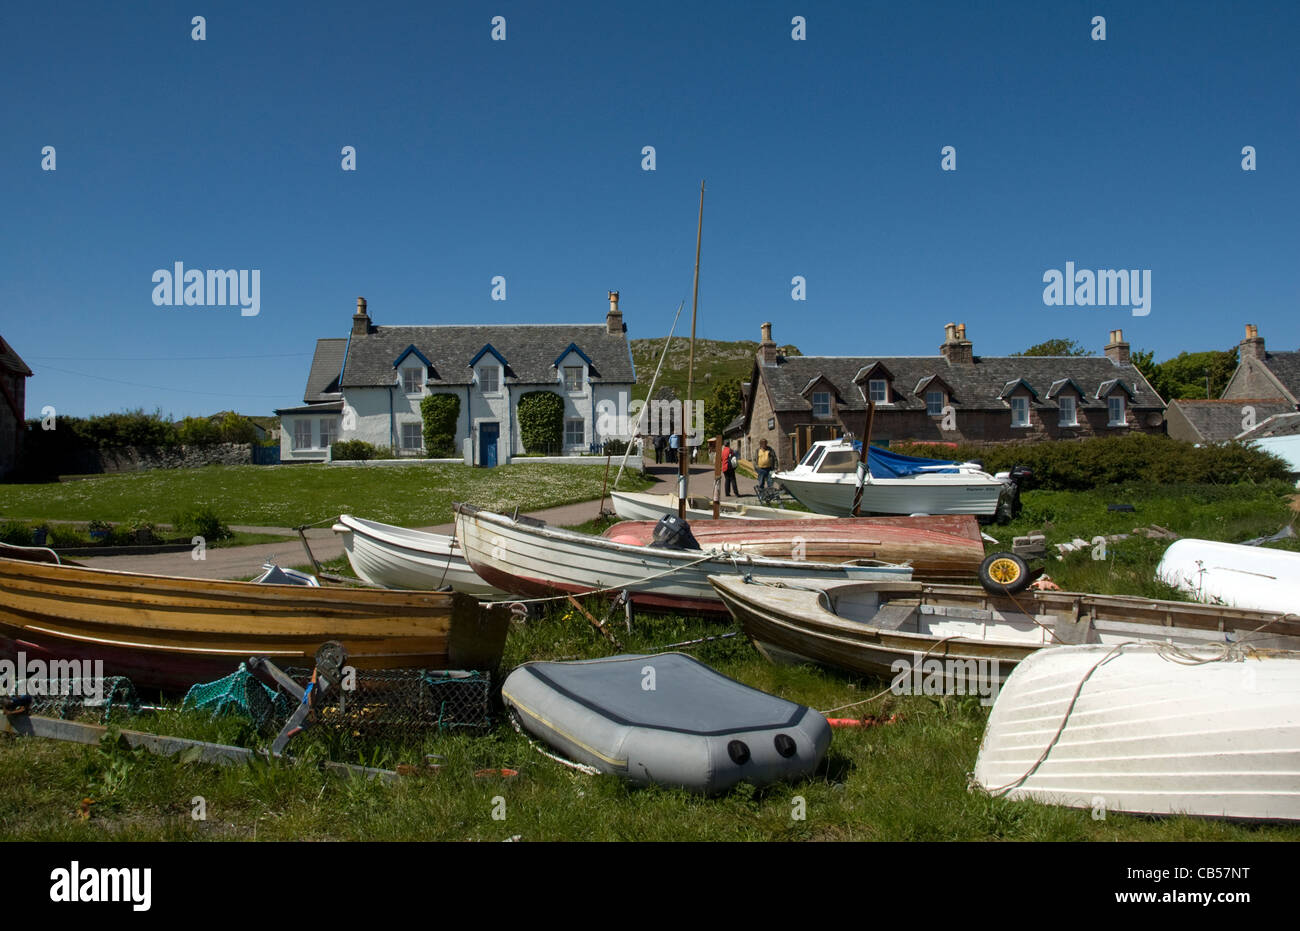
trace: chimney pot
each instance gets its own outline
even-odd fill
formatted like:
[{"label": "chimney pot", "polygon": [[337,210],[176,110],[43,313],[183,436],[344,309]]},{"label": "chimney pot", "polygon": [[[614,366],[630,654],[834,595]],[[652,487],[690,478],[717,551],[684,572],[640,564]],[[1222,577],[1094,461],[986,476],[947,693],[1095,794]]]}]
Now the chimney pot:
[{"label": "chimney pot", "polygon": [[1243,360],[1248,357],[1263,361],[1266,357],[1265,340],[1259,336],[1257,326],[1253,324],[1246,324],[1246,338],[1239,344],[1239,357]]},{"label": "chimney pot", "polygon": [[759,357],[761,364],[775,364],[777,360],[777,348],[772,336],[772,323],[765,322],[761,324],[762,337],[759,349]]},{"label": "chimney pot", "polygon": [[619,335],[625,332],[622,313],[619,307],[619,291],[608,291],[609,309],[606,320],[608,333],[612,335]]},{"label": "chimney pot", "polygon": [[367,312],[367,303],[365,297],[357,297],[357,308],[353,318],[352,334],[354,337],[366,335],[370,331],[371,321]]},{"label": "chimney pot", "polygon": [[1124,341],[1122,329],[1111,330],[1108,344],[1104,347],[1106,357],[1118,364],[1129,364],[1131,360],[1129,343]]}]

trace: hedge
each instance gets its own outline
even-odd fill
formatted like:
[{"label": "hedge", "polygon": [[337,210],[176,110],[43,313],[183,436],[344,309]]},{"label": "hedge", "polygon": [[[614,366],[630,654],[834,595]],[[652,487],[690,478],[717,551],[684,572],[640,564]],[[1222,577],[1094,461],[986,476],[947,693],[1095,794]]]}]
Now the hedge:
[{"label": "hedge", "polygon": [[1131,481],[1141,481],[1165,484],[1229,484],[1246,481],[1261,482],[1289,478],[1286,462],[1271,454],[1239,441],[1198,446],[1161,435],[1132,434],[1120,437],[1044,441],[1031,444],[959,445],[956,449],[923,444],[898,443],[890,445],[890,451],[929,458],[981,461],[988,472],[1006,471],[1019,464],[1034,471],[1028,487],[1049,490],[1080,490]]}]

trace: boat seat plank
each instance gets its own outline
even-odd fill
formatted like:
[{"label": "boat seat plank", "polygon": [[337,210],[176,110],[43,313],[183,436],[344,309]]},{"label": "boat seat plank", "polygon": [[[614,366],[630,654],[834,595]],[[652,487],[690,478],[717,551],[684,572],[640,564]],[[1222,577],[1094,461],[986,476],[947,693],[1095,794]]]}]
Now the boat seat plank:
[{"label": "boat seat plank", "polygon": [[915,605],[895,604],[890,603],[883,606],[875,614],[870,625],[881,630],[900,630],[909,623],[915,624],[917,616]]}]

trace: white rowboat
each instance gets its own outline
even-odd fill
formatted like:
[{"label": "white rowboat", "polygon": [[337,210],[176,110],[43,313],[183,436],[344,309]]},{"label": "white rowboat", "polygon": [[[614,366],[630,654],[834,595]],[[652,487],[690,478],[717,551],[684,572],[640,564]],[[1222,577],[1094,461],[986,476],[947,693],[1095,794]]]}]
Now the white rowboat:
[{"label": "white rowboat", "polygon": [[504,593],[485,582],[472,570],[461,554],[458,542],[454,536],[424,532],[357,518],[344,514],[331,528],[341,537],[348,559],[359,578],[372,585],[391,589],[414,590],[437,590],[450,586],[453,590],[486,597],[500,596]]}]

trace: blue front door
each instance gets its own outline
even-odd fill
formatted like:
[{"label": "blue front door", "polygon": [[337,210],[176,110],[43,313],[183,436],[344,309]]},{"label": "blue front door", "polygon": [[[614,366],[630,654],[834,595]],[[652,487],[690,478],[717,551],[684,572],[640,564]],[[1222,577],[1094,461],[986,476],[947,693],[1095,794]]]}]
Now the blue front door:
[{"label": "blue front door", "polygon": [[499,423],[484,423],[480,425],[479,450],[479,465],[487,467],[496,467],[498,460],[497,442],[499,435]]}]

